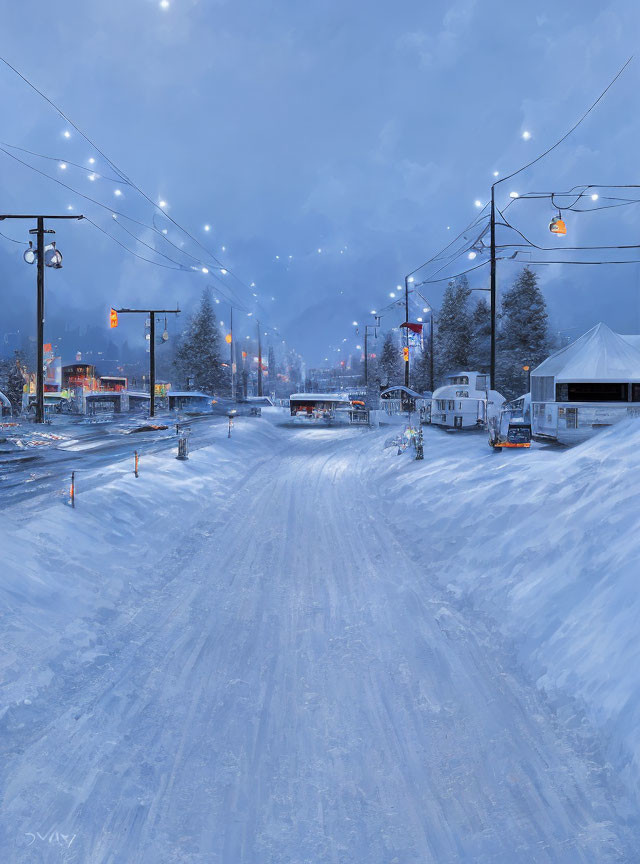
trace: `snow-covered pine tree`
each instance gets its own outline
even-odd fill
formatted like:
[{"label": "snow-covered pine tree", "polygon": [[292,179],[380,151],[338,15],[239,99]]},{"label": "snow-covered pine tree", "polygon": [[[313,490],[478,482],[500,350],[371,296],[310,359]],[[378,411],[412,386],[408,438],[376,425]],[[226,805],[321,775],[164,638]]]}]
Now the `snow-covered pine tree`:
[{"label": "snow-covered pine tree", "polygon": [[520,274],[511,288],[502,295],[500,326],[498,333],[496,370],[497,388],[508,399],[516,398],[526,392],[528,384],[528,375],[523,366],[528,365],[532,369],[549,355],[548,317],[545,300],[537,284],[537,274],[526,266]]},{"label": "snow-covered pine tree", "polygon": [[193,390],[200,390],[209,394],[229,391],[230,382],[226,367],[222,367],[221,344],[210,289],[204,289],[199,308],[192,317],[186,330],[182,335],[175,354],[174,365],[181,386]]},{"label": "snow-covered pine tree", "polygon": [[478,301],[472,313],[472,328],[471,347],[469,361],[474,371],[487,372],[490,366],[491,336],[491,312],[490,307],[485,298],[481,297]]},{"label": "snow-covered pine tree", "polygon": [[10,362],[6,374],[6,380],[3,391],[11,403],[14,412],[21,410],[23,393],[25,381],[23,370],[23,361],[22,356],[16,350],[13,362]]},{"label": "snow-covered pine tree", "polygon": [[437,363],[437,377],[440,381],[446,374],[469,368],[472,331],[472,319],[469,309],[469,301],[471,293],[466,276],[461,276],[449,282],[445,290],[437,323],[437,348],[434,359]]},{"label": "snow-covered pine tree", "polygon": [[386,333],[378,365],[378,372],[382,387],[387,387],[393,384],[399,384],[404,382],[402,375],[402,360],[400,350],[393,330]]}]

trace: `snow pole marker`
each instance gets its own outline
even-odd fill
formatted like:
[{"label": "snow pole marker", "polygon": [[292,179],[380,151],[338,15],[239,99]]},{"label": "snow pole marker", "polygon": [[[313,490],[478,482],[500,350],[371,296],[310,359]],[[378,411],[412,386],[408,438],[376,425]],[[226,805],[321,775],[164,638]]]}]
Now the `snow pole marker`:
[{"label": "snow pole marker", "polygon": [[72,471],[71,479],[70,494],[70,501],[71,505],[75,510],[75,471]]},{"label": "snow pole marker", "polygon": [[139,463],[139,455],[137,450],[135,451],[134,452],[134,475],[137,479],[139,475],[139,469],[138,471]]}]

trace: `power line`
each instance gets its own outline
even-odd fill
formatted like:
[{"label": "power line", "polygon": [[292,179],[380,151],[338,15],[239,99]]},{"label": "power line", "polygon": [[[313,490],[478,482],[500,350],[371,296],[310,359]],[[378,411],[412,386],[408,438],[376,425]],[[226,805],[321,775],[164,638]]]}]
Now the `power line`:
[{"label": "power line", "polygon": [[545,151],[517,170],[499,180],[500,183],[512,178],[538,162],[555,149],[569,137],[581,124],[602,99],[617,80],[622,74],[633,58],[633,54],[625,63],[603,91],[578,120],[566,133]]}]

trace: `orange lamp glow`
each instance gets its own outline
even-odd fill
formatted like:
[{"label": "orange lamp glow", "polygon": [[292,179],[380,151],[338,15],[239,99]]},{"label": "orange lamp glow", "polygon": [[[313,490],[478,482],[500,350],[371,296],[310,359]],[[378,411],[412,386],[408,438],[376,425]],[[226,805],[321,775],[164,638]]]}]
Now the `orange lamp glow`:
[{"label": "orange lamp glow", "polygon": [[110,328],[116,328],[118,325],[118,315],[116,311],[112,308],[110,311]]},{"label": "orange lamp glow", "polygon": [[233,334],[229,333],[225,335],[225,340],[227,344],[231,344],[232,340],[232,335]]},{"label": "orange lamp glow", "polygon": [[403,356],[404,362],[409,362],[409,348],[405,345],[403,348]]},{"label": "orange lamp glow", "polygon": [[557,235],[566,235],[567,231],[565,222],[560,216],[555,216],[551,221],[549,225],[549,230],[553,233]]}]

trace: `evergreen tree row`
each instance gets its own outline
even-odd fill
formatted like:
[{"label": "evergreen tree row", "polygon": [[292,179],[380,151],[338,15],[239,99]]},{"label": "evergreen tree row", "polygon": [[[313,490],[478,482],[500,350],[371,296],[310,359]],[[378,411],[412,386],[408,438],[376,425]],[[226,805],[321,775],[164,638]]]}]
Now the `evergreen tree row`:
[{"label": "evergreen tree row", "polygon": [[[496,377],[496,388],[508,399],[514,399],[528,390],[528,373],[522,368],[527,365],[532,369],[548,356],[552,348],[548,331],[548,319],[545,300],[537,284],[537,275],[526,266],[510,288],[502,294],[501,310],[498,316]],[[472,293],[465,275],[450,282],[445,290],[440,310],[435,323],[433,343],[433,359],[434,381],[436,387],[442,384],[446,375],[463,370],[489,372],[491,331],[490,307],[486,297],[482,296],[472,305]],[[386,334],[376,373],[382,386],[402,382],[403,368],[401,344],[393,330]],[[411,371],[411,386],[420,392],[431,390],[431,344],[429,326],[427,322],[423,341],[424,349],[415,356]]]}]

